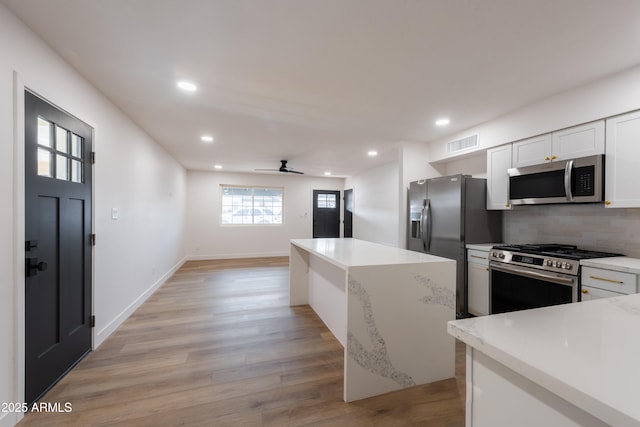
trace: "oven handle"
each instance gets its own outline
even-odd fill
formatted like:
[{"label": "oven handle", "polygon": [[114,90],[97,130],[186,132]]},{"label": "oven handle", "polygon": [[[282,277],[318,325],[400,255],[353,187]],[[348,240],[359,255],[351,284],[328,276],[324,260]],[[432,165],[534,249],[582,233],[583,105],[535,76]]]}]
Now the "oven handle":
[{"label": "oven handle", "polygon": [[560,277],[548,275],[542,273],[514,268],[513,267],[505,268],[494,265],[489,266],[492,270],[496,270],[507,273],[510,273],[527,277],[536,279],[540,279],[554,283],[558,284],[569,285],[573,285],[576,279]]}]

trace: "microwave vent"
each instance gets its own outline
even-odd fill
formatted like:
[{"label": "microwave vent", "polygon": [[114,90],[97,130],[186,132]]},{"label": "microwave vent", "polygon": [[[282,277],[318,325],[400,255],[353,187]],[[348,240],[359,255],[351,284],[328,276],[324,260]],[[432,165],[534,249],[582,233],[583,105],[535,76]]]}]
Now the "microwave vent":
[{"label": "microwave vent", "polygon": [[452,141],[448,142],[446,150],[447,150],[447,154],[450,154],[474,148],[478,146],[478,134],[474,134],[467,137]]}]

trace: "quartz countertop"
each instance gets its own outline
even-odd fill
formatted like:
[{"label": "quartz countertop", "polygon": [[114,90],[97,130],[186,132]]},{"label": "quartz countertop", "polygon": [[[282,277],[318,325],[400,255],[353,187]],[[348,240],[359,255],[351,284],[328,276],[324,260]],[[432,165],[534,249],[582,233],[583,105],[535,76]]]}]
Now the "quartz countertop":
[{"label": "quartz countertop", "polygon": [[448,322],[448,332],[472,347],[605,422],[617,426],[640,426],[640,406],[639,402],[640,372],[640,294],[624,296],[452,321]]},{"label": "quartz countertop", "polygon": [[580,264],[584,266],[592,267],[637,274],[640,274],[640,259],[620,256],[620,257],[597,258],[593,259],[581,260]]},{"label": "quartz countertop", "polygon": [[486,251],[488,252],[491,248],[500,243],[479,243],[477,244],[466,244],[466,248],[469,249],[475,250]]},{"label": "quartz countertop", "polygon": [[357,266],[385,265],[423,263],[448,261],[455,262],[449,259],[371,242],[348,238],[317,238],[315,239],[292,239],[291,244],[311,252],[344,269]]}]

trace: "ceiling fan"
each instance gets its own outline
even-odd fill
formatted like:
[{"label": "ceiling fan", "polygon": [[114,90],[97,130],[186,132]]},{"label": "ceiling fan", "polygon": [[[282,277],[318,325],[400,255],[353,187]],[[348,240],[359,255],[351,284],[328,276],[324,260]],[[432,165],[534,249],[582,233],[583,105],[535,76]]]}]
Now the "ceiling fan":
[{"label": "ceiling fan", "polygon": [[254,169],[257,171],[276,171],[282,173],[283,173],[305,174],[302,172],[297,171],[292,168],[287,167],[287,160],[281,160],[281,165],[279,169]]}]

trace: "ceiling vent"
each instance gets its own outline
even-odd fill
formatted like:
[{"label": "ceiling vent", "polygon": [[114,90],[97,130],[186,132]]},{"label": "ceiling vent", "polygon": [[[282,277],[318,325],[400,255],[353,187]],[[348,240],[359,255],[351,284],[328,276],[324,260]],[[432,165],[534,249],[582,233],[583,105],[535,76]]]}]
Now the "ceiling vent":
[{"label": "ceiling vent", "polygon": [[446,152],[448,154],[453,154],[462,151],[478,147],[478,134],[474,134],[467,137],[452,141],[447,143]]}]

